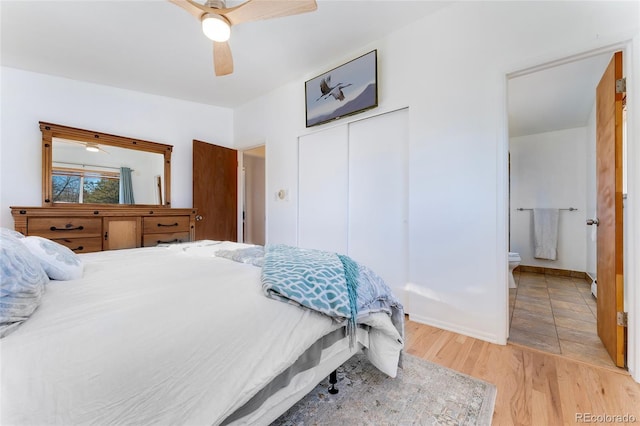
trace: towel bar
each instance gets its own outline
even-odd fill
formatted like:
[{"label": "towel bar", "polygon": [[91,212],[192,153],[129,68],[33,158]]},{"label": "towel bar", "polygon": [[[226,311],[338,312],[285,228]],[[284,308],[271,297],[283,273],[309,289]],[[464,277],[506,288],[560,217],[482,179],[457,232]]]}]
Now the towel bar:
[{"label": "towel bar", "polygon": [[[579,209],[571,207],[569,208],[560,208],[559,210],[576,211]],[[535,210],[532,208],[517,208],[518,211],[533,210]]]}]

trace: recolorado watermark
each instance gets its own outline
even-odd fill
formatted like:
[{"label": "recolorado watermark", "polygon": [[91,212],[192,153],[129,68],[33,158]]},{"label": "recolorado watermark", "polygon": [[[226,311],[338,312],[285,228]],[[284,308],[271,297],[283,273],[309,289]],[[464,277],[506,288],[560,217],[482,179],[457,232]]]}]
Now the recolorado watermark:
[{"label": "recolorado watermark", "polygon": [[576,413],[575,416],[576,423],[613,423],[611,424],[620,423],[635,423],[639,420],[635,415],[627,414],[605,414],[583,413]]}]

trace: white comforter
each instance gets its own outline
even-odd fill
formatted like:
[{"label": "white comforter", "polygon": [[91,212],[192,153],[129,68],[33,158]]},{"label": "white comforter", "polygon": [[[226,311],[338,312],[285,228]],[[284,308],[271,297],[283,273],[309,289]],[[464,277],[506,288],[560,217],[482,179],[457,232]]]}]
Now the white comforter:
[{"label": "white comforter", "polygon": [[[320,314],[266,298],[262,293],[259,268],[211,256],[215,249],[243,246],[230,243],[211,245],[206,241],[187,245],[103,252],[84,255],[85,271],[82,280],[50,282],[38,311],[16,331],[0,341],[1,371],[0,421],[3,425],[152,424],[177,424],[204,425],[217,424],[243,404],[259,389],[290,364],[315,341],[338,326],[330,319]],[[380,327],[383,334],[393,333],[390,322]],[[393,349],[385,345],[383,352],[393,353]]]}]

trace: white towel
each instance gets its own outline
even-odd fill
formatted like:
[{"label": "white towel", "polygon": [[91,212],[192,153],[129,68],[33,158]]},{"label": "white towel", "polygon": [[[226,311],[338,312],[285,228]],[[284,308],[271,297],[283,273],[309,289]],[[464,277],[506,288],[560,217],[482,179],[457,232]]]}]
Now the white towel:
[{"label": "white towel", "polygon": [[534,241],[534,258],[556,260],[557,256],[558,231],[559,209],[533,209]]}]

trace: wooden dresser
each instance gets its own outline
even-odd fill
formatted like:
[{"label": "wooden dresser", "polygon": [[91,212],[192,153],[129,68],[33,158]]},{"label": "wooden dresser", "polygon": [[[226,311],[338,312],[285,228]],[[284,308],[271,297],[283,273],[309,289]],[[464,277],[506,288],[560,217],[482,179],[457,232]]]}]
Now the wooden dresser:
[{"label": "wooden dresser", "polygon": [[11,207],[15,230],[29,236],[34,235],[48,238],[66,246],[78,253],[83,253],[117,249],[154,246],[163,243],[174,243],[194,241],[196,209],[134,206],[130,207],[80,207],[76,205],[69,208],[63,206],[49,207]]}]

